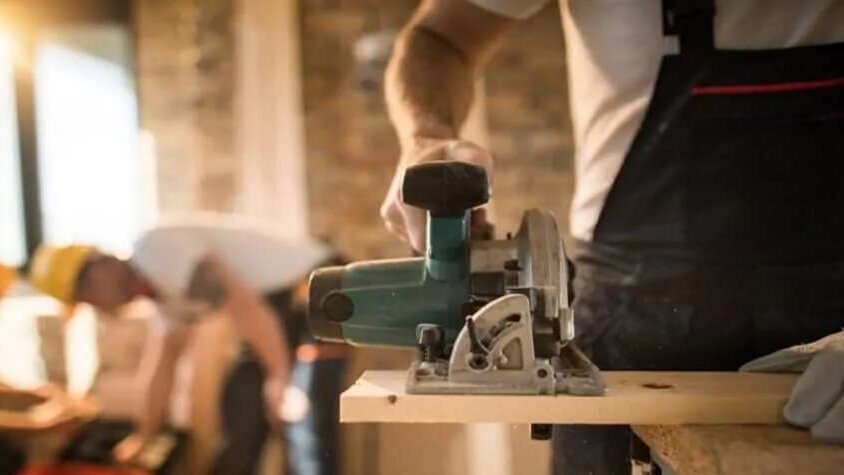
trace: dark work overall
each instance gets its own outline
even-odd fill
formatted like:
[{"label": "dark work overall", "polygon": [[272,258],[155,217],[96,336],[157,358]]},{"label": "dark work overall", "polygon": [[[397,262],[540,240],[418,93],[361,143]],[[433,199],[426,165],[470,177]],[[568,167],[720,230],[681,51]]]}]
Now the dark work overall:
[{"label": "dark work overall", "polygon": [[[750,359],[791,345],[819,338],[844,328],[844,44],[757,51],[714,50],[713,43],[713,0],[664,0],[663,9],[665,34],[679,36],[680,54],[663,57],[651,104],[602,211],[591,243],[576,243],[574,294],[577,343],[604,370],[735,370]],[[555,428],[555,474],[628,474],[631,436],[627,427],[562,426]]]}]

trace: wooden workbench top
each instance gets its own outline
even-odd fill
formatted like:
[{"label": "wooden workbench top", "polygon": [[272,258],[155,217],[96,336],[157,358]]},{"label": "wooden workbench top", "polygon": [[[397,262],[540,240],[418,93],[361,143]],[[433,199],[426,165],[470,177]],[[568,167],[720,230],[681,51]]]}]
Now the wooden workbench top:
[{"label": "wooden workbench top", "polygon": [[475,423],[479,422],[589,424],[773,424],[782,422],[781,412],[796,378],[794,375],[702,372],[603,372],[609,392],[603,397],[498,395],[409,395],[404,390],[406,371],[368,371],[340,397],[340,422],[423,423]]},{"label": "wooden workbench top", "polygon": [[634,430],[653,452],[677,474],[716,475],[827,475],[844,473],[844,446],[819,443],[811,438],[807,431],[779,425],[773,426],[711,425],[707,426],[634,426]]}]

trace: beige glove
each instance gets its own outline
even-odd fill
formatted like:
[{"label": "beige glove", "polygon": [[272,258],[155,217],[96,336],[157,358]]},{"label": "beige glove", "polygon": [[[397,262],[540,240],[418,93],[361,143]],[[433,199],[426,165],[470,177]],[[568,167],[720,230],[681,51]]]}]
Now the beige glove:
[{"label": "beige glove", "polygon": [[741,367],[739,371],[756,372],[790,372],[803,373],[796,383],[789,401],[784,410],[784,417],[790,424],[809,429],[814,438],[828,442],[844,443],[844,331],[828,336],[812,343],[790,347],[752,361]]}]

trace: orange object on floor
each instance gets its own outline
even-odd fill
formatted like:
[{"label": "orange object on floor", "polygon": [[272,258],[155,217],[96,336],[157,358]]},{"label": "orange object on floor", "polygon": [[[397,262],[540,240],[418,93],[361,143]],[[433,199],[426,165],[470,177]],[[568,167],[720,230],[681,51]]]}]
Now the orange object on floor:
[{"label": "orange object on floor", "polygon": [[28,466],[21,470],[17,475],[150,475],[151,472],[137,468],[125,467],[113,467],[83,463],[71,462],[60,463],[43,464]]}]

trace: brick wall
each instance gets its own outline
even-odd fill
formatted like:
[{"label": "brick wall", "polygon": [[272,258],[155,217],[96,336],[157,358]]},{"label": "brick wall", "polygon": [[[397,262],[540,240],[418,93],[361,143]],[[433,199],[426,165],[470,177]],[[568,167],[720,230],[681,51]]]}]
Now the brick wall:
[{"label": "brick wall", "polygon": [[300,4],[306,128],[307,169],[311,227],[315,234],[327,236],[344,251],[355,258],[372,258],[378,256],[407,254],[407,248],[386,235],[377,212],[389,182],[398,153],[398,146],[386,115],[382,94],[377,90],[365,91],[358,87],[351,49],[355,40],[365,33],[399,28],[413,10],[415,2],[404,0],[380,1],[305,1]]},{"label": "brick wall", "polygon": [[158,157],[159,201],[163,213],[199,209],[230,211],[236,203],[239,165],[234,149],[233,105],[234,89],[233,55],[234,47],[232,0],[137,0],[135,4],[138,78],[142,127],[153,133]]},{"label": "brick wall", "polygon": [[[381,91],[366,91],[357,86],[351,46],[361,35],[385,29],[399,29],[417,3],[409,0],[377,1],[302,1],[301,15],[306,119],[307,167],[311,226],[315,233],[331,237],[342,249],[355,258],[407,255],[407,247],[397,242],[384,231],[378,215],[378,208],[388,186],[398,154],[398,146],[386,115]],[[537,205],[554,210],[564,229],[572,181],[571,151],[572,143],[568,121],[563,43],[557,7],[555,3],[516,30],[492,61],[487,74],[487,104],[492,151],[497,160],[495,192],[499,230],[514,230],[525,208]]]}]

